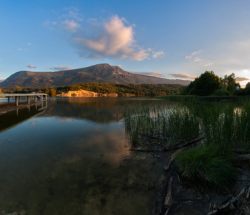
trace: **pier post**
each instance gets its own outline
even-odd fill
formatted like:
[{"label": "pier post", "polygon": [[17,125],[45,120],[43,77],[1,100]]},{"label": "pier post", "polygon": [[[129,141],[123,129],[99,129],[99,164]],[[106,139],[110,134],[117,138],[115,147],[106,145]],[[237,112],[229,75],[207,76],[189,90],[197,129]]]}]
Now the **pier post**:
[{"label": "pier post", "polygon": [[16,95],[15,100],[16,106],[20,105],[19,104],[19,97],[17,96]]}]

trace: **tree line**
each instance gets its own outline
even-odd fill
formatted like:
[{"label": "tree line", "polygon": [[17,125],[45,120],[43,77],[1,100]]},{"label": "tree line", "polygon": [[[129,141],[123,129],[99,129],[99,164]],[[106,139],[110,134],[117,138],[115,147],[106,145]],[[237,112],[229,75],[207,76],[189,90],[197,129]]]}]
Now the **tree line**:
[{"label": "tree line", "polygon": [[127,85],[107,83],[102,83],[94,82],[92,83],[87,83],[77,84],[70,86],[59,87],[41,88],[30,88],[17,86],[11,89],[6,89],[3,91],[10,93],[22,93],[41,92],[45,93],[52,97],[60,94],[63,92],[82,90],[86,90],[104,94],[105,93],[116,93],[120,96],[132,96],[141,97],[146,96],[151,97],[160,96],[164,96],[180,94],[183,90],[183,86],[178,85],[164,84],[131,84]]},{"label": "tree line", "polygon": [[218,76],[212,71],[206,71],[198,77],[193,81],[184,89],[183,94],[193,95],[204,96],[208,96],[212,95],[217,96],[224,96],[243,95],[250,95],[250,83],[247,84],[245,88],[242,88],[236,80],[235,74],[225,75],[222,79]]}]

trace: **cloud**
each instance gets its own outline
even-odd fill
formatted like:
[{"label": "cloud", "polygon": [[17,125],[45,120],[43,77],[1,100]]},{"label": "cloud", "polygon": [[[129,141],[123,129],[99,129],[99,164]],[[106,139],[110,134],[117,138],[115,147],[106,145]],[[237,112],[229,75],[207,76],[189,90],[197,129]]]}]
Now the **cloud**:
[{"label": "cloud", "polygon": [[95,18],[88,19],[84,19],[78,9],[73,7],[74,8],[67,8],[63,11],[53,20],[48,20],[44,22],[44,26],[50,29],[60,29],[70,33],[70,39],[71,41],[77,49],[80,57],[95,58],[110,58],[129,59],[137,61],[142,61],[148,59],[161,59],[164,55],[164,51],[160,50],[154,50],[151,48],[144,48],[138,45],[135,39],[135,32],[134,25],[129,25],[124,18],[122,18],[116,15],[105,21],[101,21]]},{"label": "cloud", "polygon": [[61,11],[59,13],[61,14],[54,14],[54,17],[56,17],[52,20],[47,20],[42,24],[46,27],[50,29],[62,29],[68,32],[72,32],[71,33],[75,32],[79,29],[81,24],[82,18],[77,8],[71,7],[69,8],[65,8]]},{"label": "cloud", "polygon": [[0,72],[0,82],[1,82],[5,79]]},{"label": "cloud", "polygon": [[50,70],[59,71],[65,70],[69,70],[72,69],[72,68],[68,66],[58,65],[60,66],[55,66],[50,68]]},{"label": "cloud", "polygon": [[32,69],[36,69],[38,67],[32,64],[28,64],[27,67],[27,68]]},{"label": "cloud", "polygon": [[196,76],[184,73],[174,73],[169,75],[173,76],[171,77],[177,78],[190,80],[194,80],[196,77]]},{"label": "cloud", "polygon": [[150,76],[154,77],[163,78],[165,77],[162,73],[158,72],[140,72],[142,73],[137,73],[135,74]]},{"label": "cloud", "polygon": [[83,34],[78,34],[74,39],[76,45],[80,52],[81,56],[86,56],[96,58],[105,58],[109,57],[113,58],[130,59],[137,61],[140,61],[151,58],[158,58],[164,55],[164,51],[154,51],[150,48],[146,49],[139,47],[136,42],[134,35],[135,35],[133,26],[126,24],[124,19],[123,19],[118,16],[113,16],[107,21],[102,24],[99,29],[93,29],[89,28],[89,31],[92,33],[90,37]]},{"label": "cloud", "polygon": [[32,45],[32,43],[30,42],[28,42],[24,44],[16,49],[18,52],[24,52],[29,51]]},{"label": "cloud", "polygon": [[[236,41],[232,41],[229,43],[224,44],[223,50],[222,51],[217,58],[217,65],[223,70],[229,70],[236,73],[237,75],[237,72],[240,72],[239,75],[241,75],[241,72],[247,71],[249,72],[250,66],[250,39],[243,39]],[[248,72],[247,76],[250,77],[249,74]]]},{"label": "cloud", "polygon": [[236,81],[239,82],[247,81],[250,80],[249,78],[243,77],[236,77]]},{"label": "cloud", "polygon": [[210,61],[212,60],[207,59],[204,57],[202,57],[202,55],[203,51],[201,50],[196,50],[194,51],[189,54],[185,56],[185,59],[191,62],[200,65],[198,66],[207,67],[211,67],[215,64],[214,63]]},{"label": "cloud", "polygon": [[71,19],[72,20],[64,20],[62,24],[63,24],[64,29],[70,32],[74,32],[79,28],[80,24],[75,20]]},{"label": "cloud", "polygon": [[188,60],[189,60],[196,63],[201,61],[200,55],[202,51],[203,50],[198,50],[194,51],[191,53],[185,56],[185,59]]},{"label": "cloud", "polygon": [[152,52],[152,57],[156,59],[160,59],[161,58],[166,54],[162,51],[157,51],[153,53]]}]

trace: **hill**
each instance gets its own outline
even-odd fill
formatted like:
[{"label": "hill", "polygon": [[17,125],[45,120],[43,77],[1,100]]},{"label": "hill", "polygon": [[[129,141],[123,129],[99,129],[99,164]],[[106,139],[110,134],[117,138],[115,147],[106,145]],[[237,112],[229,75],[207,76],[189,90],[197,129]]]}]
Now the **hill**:
[{"label": "hill", "polygon": [[122,85],[131,84],[169,84],[188,85],[189,81],[174,79],[167,79],[149,76],[131,73],[124,70],[117,66],[112,66],[108,64],[98,64],[92,66],[78,69],[68,70],[53,72],[40,72],[26,71],[22,71],[15,73],[9,77],[1,83],[0,82],[0,87],[8,88],[12,88],[17,86],[31,88],[40,88],[57,87],[68,86],[76,84],[95,82],[103,83],[124,84]]}]

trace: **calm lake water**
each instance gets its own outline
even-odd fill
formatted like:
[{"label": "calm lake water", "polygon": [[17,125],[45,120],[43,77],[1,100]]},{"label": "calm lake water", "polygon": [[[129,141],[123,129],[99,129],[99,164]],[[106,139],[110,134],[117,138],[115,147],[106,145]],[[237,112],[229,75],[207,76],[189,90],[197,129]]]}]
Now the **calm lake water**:
[{"label": "calm lake water", "polygon": [[49,102],[47,109],[39,112],[34,108],[16,111],[0,116],[0,214],[41,214],[50,215],[109,214],[125,214],[152,214],[156,206],[156,201],[162,188],[163,167],[158,157],[150,154],[130,152],[131,142],[128,133],[125,128],[124,114],[139,106],[149,106],[153,104],[159,104],[167,107],[169,103],[158,100],[100,99],[77,99],[65,100],[61,99]]},{"label": "calm lake water", "polygon": [[[220,148],[219,152],[226,152],[235,149],[250,150],[250,101],[246,98],[234,100],[216,99],[216,101],[210,101],[214,98],[196,99],[186,97],[179,100],[173,98],[168,100],[148,99],[95,98],[91,99],[60,99],[49,101],[46,109],[42,110],[38,107],[16,110],[0,116],[0,215],[77,215],[82,214],[100,215],[116,215],[159,214],[166,190],[167,174],[163,169],[170,154],[164,153],[150,153],[154,151],[159,151],[173,144],[186,142],[202,135],[206,137],[203,147],[198,148],[202,151],[205,147]],[[180,201],[173,210],[177,210],[182,204],[180,199],[188,199],[191,195],[183,189],[174,189],[174,197]],[[206,202],[206,207],[200,205],[203,210],[202,214],[208,212],[210,202]],[[185,207],[180,214],[190,214]],[[149,153],[139,152],[140,149],[149,150]],[[198,206],[195,203],[188,208],[193,209]],[[240,183],[235,177],[234,182]]]}]

